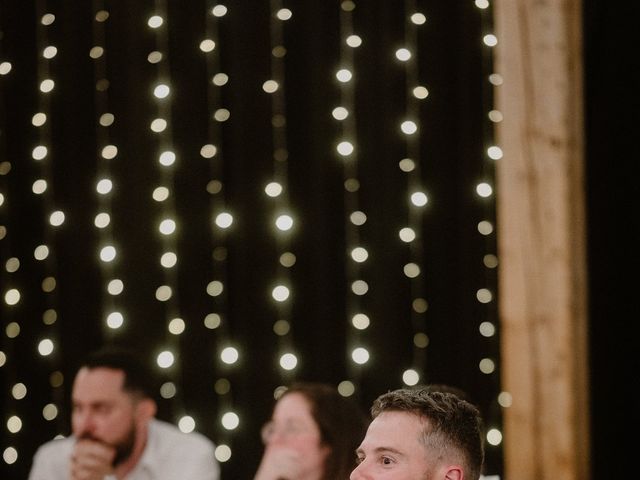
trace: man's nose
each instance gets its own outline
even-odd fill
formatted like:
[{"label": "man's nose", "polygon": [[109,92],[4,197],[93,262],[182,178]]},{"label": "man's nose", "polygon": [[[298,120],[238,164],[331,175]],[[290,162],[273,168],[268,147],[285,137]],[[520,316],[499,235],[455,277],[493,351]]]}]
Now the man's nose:
[{"label": "man's nose", "polygon": [[363,468],[363,463],[359,463],[356,467],[351,473],[349,479],[352,480],[357,480],[364,479],[366,478],[363,473],[364,467]]},{"label": "man's nose", "polygon": [[88,435],[93,435],[95,430],[95,423],[93,415],[89,413],[84,413],[80,414],[77,414],[74,423],[74,434],[79,437],[82,437]]}]

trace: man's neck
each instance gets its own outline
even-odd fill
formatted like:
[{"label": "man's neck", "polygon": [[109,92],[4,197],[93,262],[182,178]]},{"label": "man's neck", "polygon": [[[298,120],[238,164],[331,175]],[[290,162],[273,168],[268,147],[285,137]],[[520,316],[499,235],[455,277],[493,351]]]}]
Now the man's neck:
[{"label": "man's neck", "polygon": [[138,430],[131,455],[126,460],[117,465],[114,469],[114,475],[119,480],[125,480],[128,474],[132,472],[138,464],[144,452],[148,442],[148,424]]}]

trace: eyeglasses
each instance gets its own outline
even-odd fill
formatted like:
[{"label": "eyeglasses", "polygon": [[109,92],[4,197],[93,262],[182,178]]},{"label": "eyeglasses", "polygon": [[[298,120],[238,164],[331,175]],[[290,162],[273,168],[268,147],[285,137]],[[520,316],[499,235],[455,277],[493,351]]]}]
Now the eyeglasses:
[{"label": "eyeglasses", "polygon": [[272,440],[274,436],[278,434],[284,437],[294,437],[310,433],[312,432],[308,427],[298,423],[292,422],[285,422],[284,424],[278,425],[271,421],[263,425],[261,432],[262,441],[266,443]]}]

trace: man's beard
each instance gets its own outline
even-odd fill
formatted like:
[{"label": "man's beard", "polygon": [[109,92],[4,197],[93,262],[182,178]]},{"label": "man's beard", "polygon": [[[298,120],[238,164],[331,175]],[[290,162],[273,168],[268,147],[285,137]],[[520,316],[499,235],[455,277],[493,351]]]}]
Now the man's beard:
[{"label": "man's beard", "polygon": [[111,466],[115,467],[124,462],[130,457],[133,452],[134,445],[136,437],[136,426],[134,421],[132,421],[130,427],[126,433],[124,438],[116,443],[109,443],[88,433],[79,437],[82,439],[87,439],[105,444],[116,449],[116,454]]},{"label": "man's beard", "polygon": [[132,423],[131,427],[128,432],[125,438],[120,442],[114,445],[116,449],[116,455],[113,462],[113,465],[116,466],[122,463],[128,459],[132,454],[136,436],[135,429],[135,424]]}]

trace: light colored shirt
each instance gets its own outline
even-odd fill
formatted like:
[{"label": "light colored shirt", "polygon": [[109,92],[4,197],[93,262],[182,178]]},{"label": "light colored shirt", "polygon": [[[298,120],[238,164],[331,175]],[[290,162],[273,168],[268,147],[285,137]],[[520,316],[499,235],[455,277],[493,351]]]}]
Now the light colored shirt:
[{"label": "light colored shirt", "polygon": [[[209,439],[198,433],[183,433],[173,425],[153,418],[149,424],[147,444],[138,464],[127,476],[126,480],[219,480],[219,466],[214,456],[214,445]],[[28,480],[69,480],[70,460],[75,440],[74,436],[66,438],[52,440],[40,446],[35,455]],[[107,476],[104,480],[111,480],[115,477]]]}]

